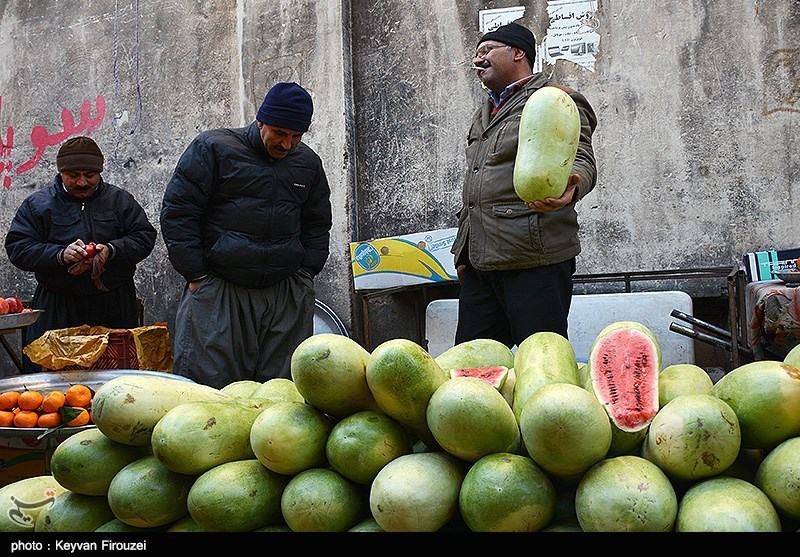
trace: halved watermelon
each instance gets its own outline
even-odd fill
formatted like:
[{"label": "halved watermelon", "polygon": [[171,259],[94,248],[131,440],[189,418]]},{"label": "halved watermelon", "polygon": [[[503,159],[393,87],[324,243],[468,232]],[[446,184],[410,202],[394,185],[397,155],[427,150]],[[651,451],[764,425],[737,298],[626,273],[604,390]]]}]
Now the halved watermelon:
[{"label": "halved watermelon", "polygon": [[605,407],[613,423],[622,430],[628,432],[636,432],[648,426],[659,409],[658,384],[658,377],[661,367],[661,355],[659,346],[655,336],[647,327],[638,322],[621,321],[610,324],[600,331],[592,346],[588,364],[594,391],[600,401]]}]

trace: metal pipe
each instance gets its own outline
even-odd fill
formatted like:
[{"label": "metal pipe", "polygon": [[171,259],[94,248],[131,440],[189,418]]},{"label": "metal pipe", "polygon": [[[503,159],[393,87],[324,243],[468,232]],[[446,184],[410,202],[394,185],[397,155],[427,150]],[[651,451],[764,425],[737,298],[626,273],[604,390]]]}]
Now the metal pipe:
[{"label": "metal pipe", "polygon": [[[699,340],[716,346],[724,349],[732,353],[733,352],[732,343],[728,340],[722,339],[684,326],[673,322],[669,326],[670,331],[676,332],[697,340]],[[739,352],[751,357],[753,356],[752,350],[751,350],[740,345],[738,347]]]},{"label": "metal pipe", "polygon": [[684,335],[688,337],[708,343],[724,349],[728,351],[732,351],[732,347],[730,342],[695,330],[673,322],[669,326],[670,331],[676,332]]},{"label": "metal pipe", "polygon": [[706,330],[728,339],[731,339],[731,333],[727,330],[718,327],[698,319],[697,318],[673,308],[671,315],[672,317],[676,317],[693,325],[698,326]]}]

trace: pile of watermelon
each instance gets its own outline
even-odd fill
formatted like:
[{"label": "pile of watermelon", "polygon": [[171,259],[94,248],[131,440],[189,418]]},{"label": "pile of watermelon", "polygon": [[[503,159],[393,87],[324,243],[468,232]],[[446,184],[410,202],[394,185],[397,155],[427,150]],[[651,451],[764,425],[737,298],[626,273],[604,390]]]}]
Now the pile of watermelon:
[{"label": "pile of watermelon", "polygon": [[435,357],[409,339],[390,339],[369,352],[345,335],[317,334],[303,342],[293,354],[290,379],[240,381],[219,389],[165,376],[119,376],[97,388],[92,407],[95,425],[60,442],[50,460],[51,475],[28,478],[0,488],[0,532],[273,532],[487,532],[491,531],[664,532],[797,531],[800,519],[800,348],[782,360],[744,363],[713,383],[704,369],[689,363],[663,367],[656,335],[640,323],[625,321],[611,324],[598,334],[587,362],[578,362],[569,340],[554,333],[534,333],[514,351],[491,339],[462,343]]}]

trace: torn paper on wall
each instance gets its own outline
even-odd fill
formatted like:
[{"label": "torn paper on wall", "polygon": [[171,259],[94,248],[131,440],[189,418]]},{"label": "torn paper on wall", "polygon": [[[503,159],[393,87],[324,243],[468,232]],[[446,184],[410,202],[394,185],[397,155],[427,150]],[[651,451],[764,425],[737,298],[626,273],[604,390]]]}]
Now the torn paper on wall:
[{"label": "torn paper on wall", "polygon": [[542,57],[548,64],[553,65],[559,60],[567,60],[594,71],[595,63],[595,56],[598,51],[600,37],[596,30],[599,24],[595,16],[597,4],[596,0],[549,0],[547,9],[549,18],[549,25],[547,33],[542,43]]},{"label": "torn paper on wall", "polygon": [[499,27],[517,20],[524,16],[525,6],[512,7],[495,9],[479,10],[479,29],[482,34],[493,31]]}]

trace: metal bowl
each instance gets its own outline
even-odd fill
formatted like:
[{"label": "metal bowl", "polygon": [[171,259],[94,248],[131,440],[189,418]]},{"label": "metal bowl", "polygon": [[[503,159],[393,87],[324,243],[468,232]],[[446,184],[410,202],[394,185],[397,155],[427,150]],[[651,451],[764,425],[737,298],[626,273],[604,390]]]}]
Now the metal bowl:
[{"label": "metal bowl", "polygon": [[346,327],[333,310],[319,300],[315,300],[315,306],[313,330],[314,334],[326,333],[333,334],[337,334],[345,336],[349,336]]},{"label": "metal bowl", "polygon": [[788,285],[800,285],[800,269],[795,271],[778,271],[774,273],[778,278]]},{"label": "metal bowl", "polygon": [[[173,374],[153,371],[124,369],[125,370],[102,370],[81,372],[77,371],[65,372],[42,372],[17,375],[0,379],[0,392],[11,390],[21,391],[26,389],[37,390],[44,394],[51,389],[65,390],[72,384],[83,384],[95,391],[109,380],[124,375],[147,375],[156,376],[191,382],[192,380],[182,376]],[[48,429],[39,427],[23,428],[10,426],[0,428],[0,440],[7,438],[38,438],[48,433]],[[95,427],[92,423],[84,426],[74,427],[64,426],[52,431],[48,435],[60,440],[78,431]]]},{"label": "metal bowl", "polygon": [[13,329],[30,325],[35,322],[43,311],[38,309],[36,310],[0,315],[0,330]]}]

